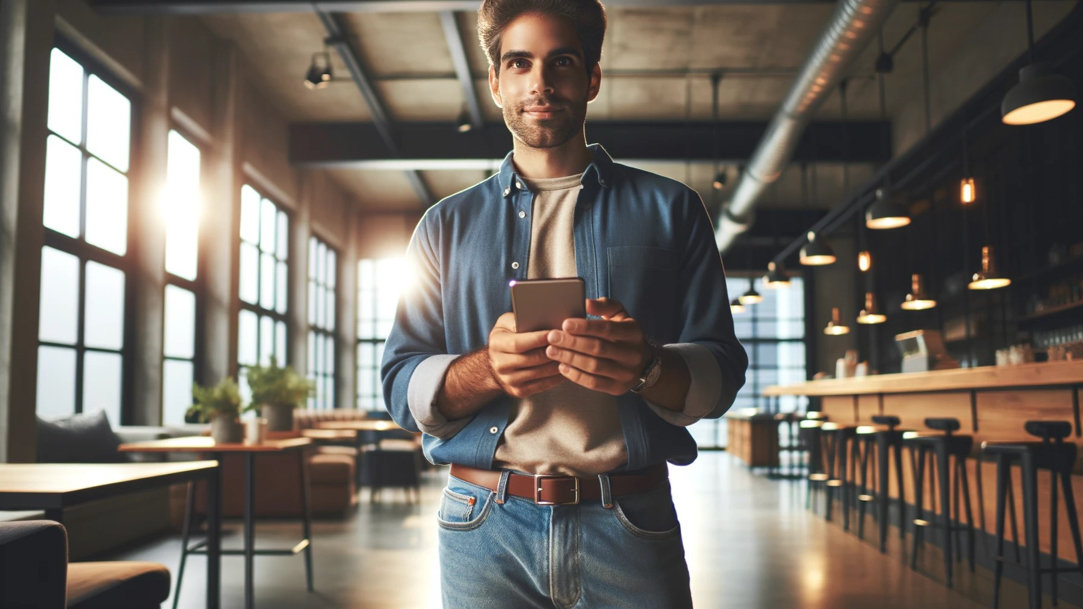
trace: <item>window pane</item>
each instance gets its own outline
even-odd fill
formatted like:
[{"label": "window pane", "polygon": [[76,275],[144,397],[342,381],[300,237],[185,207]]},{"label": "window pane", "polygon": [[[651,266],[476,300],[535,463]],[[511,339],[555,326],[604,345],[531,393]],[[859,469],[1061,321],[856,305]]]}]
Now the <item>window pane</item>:
[{"label": "window pane", "polygon": [[317,368],[316,365],[316,333],[309,331],[307,338],[307,367],[310,377]]},{"label": "window pane", "polygon": [[288,258],[289,247],[288,238],[288,216],[280,210],[277,214],[277,246],[274,251],[280,260],[284,260]]},{"label": "window pane", "polygon": [[276,298],[275,310],[281,314],[285,314],[287,309],[288,299],[287,284],[288,286],[288,269],[287,264],[280,261],[277,265],[277,275],[275,284]]},{"label": "window pane", "polygon": [[75,408],[76,354],[74,349],[47,346],[38,346],[38,361],[36,411],[38,416],[47,419],[74,414]]},{"label": "window pane", "polygon": [[86,238],[87,242],[117,254],[124,255],[126,251],[128,196],[128,181],[126,176],[115,171],[95,159],[89,159],[87,170],[87,185]]},{"label": "window pane", "polygon": [[260,286],[260,294],[259,305],[263,308],[270,310],[274,310],[275,306],[275,286],[274,282],[275,274],[275,263],[274,258],[270,255],[265,253],[260,256],[260,272],[259,276]]},{"label": "window pane", "polygon": [[81,131],[84,72],[82,66],[58,49],[54,48],[51,52],[50,63],[48,110],[48,129],[75,143],[81,143],[82,137]]},{"label": "window pane", "polygon": [[196,279],[198,254],[198,231],[201,207],[200,174],[200,150],[174,130],[169,133],[167,173],[167,187],[162,201],[166,232],[166,258],[165,265],[167,272],[191,280]]},{"label": "window pane", "polygon": [[122,359],[121,354],[92,352],[87,352],[84,356],[83,411],[89,413],[103,409],[110,420],[117,423],[121,420]]},{"label": "window pane", "polygon": [[258,244],[259,240],[259,213],[260,197],[258,193],[249,186],[245,185],[242,189],[240,235],[243,240],[253,244]]},{"label": "window pane", "polygon": [[336,253],[332,250],[328,250],[327,257],[327,269],[326,271],[327,283],[332,289],[336,287],[337,283],[337,258]]},{"label": "window pane", "polygon": [[163,364],[163,423],[167,425],[184,423],[184,416],[189,406],[193,403],[192,388],[194,377],[194,367],[192,363],[187,361],[165,360]]},{"label": "window pane", "polygon": [[317,295],[318,287],[315,281],[310,280],[308,286],[308,321],[310,325],[316,325],[317,321],[317,308],[318,310]]},{"label": "window pane", "polygon": [[119,350],[123,345],[124,330],[123,326],[124,310],[125,277],[123,271],[88,260],[86,267],[85,323],[84,340],[86,346],[99,348]]},{"label": "window pane", "polygon": [[80,280],[79,275],[79,262],[77,257],[49,247],[42,247],[41,282],[39,304],[39,340],[74,345],[78,338],[78,311]]},{"label": "window pane", "polygon": [[254,312],[246,310],[241,310],[239,314],[238,343],[238,362],[243,365],[255,365],[258,361],[258,339],[257,335],[258,327],[258,317]]},{"label": "window pane", "polygon": [[122,171],[128,171],[130,136],[131,110],[129,100],[96,76],[91,75],[89,79],[88,98],[88,121],[87,146],[89,151]]},{"label": "window pane", "polygon": [[[274,319],[264,316],[259,318],[259,363],[265,365],[270,362],[270,357],[274,352]],[[280,365],[285,365],[285,360],[279,359],[277,363]]]},{"label": "window pane", "polygon": [[242,301],[252,304],[257,304],[259,295],[258,252],[255,246],[242,242],[240,247],[239,278],[239,297]]},{"label": "window pane", "polygon": [[286,351],[286,324],[283,322],[277,322],[275,325],[275,354],[280,365],[288,362]]},{"label": "window pane", "polygon": [[260,235],[259,244],[261,251],[274,254],[275,250],[276,220],[276,206],[270,201],[264,198],[261,202],[260,213]]},{"label": "window pane", "polygon": [[336,304],[335,300],[336,296],[336,292],[332,289],[327,294],[327,311],[325,328],[333,331],[336,327]]},{"label": "window pane", "polygon": [[77,239],[80,234],[80,194],[82,155],[78,149],[55,136],[49,135],[47,142],[46,173],[44,192],[43,226]]},{"label": "window pane", "polygon": [[194,357],[196,300],[194,292],[168,284],[165,289],[164,321],[165,325],[164,347],[163,354],[167,357],[172,357],[190,359]]},{"label": "window pane", "polygon": [[316,260],[316,256],[318,248],[318,240],[314,237],[310,237],[309,244],[309,258],[308,262],[309,266],[309,277],[314,278],[318,276],[318,265]]}]

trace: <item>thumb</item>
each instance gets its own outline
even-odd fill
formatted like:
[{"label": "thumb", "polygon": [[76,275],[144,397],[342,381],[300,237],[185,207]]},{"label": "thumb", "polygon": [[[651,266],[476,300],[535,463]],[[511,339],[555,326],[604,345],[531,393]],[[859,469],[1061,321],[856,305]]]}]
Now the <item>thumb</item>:
[{"label": "thumb", "polygon": [[588,299],[586,302],[586,310],[588,314],[597,316],[606,319],[618,321],[629,317],[623,306],[619,301],[602,297],[598,299]]}]

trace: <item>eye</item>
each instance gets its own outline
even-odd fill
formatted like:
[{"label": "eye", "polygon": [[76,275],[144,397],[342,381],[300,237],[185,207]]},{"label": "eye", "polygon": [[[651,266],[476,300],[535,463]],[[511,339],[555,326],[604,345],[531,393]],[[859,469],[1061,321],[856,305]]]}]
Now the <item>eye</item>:
[{"label": "eye", "polygon": [[508,67],[515,69],[524,69],[529,68],[529,63],[526,59],[522,58],[514,58],[508,62]]},{"label": "eye", "polygon": [[554,61],[554,65],[561,67],[566,67],[574,65],[574,62],[572,58],[568,56],[559,56]]}]

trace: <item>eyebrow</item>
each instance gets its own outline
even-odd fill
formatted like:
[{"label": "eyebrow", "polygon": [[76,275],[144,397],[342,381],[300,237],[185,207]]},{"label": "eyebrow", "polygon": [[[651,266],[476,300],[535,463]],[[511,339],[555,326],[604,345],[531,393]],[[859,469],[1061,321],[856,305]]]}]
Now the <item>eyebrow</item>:
[{"label": "eyebrow", "polygon": [[[581,50],[572,47],[563,47],[552,50],[546,56],[550,58],[565,55],[572,55],[582,59],[583,57]],[[526,51],[520,51],[512,50],[504,53],[501,57],[501,63],[507,62],[508,60],[518,58],[532,58],[535,56],[531,53]]]}]

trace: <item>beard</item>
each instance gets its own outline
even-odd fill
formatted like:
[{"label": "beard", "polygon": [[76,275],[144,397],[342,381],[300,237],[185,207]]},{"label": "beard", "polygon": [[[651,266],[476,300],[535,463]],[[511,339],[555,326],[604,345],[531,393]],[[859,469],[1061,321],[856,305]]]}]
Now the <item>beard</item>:
[{"label": "beard", "polygon": [[[502,112],[505,123],[516,139],[533,148],[552,148],[561,146],[583,130],[586,111],[586,103],[578,104],[555,98],[541,98],[524,101],[513,105],[505,105]],[[534,106],[552,106],[558,110],[553,117],[540,120],[527,117],[523,109]]]}]

